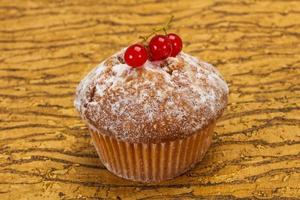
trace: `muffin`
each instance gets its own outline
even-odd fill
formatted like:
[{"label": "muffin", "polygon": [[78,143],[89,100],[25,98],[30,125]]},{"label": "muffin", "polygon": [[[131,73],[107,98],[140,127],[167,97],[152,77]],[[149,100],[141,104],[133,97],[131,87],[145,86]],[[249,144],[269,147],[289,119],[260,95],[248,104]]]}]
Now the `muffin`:
[{"label": "muffin", "polygon": [[119,52],[103,61],[80,82],[76,92],[75,105],[91,134],[94,145],[103,164],[109,171],[122,178],[144,182],[157,182],[175,177],[190,169],[203,158],[212,141],[213,131],[217,120],[222,114],[227,104],[228,88],[226,83],[218,71],[211,65],[183,52],[178,53],[175,57],[169,57],[160,61],[153,61],[147,60],[142,67],[134,68],[127,65],[124,60],[125,48]]}]

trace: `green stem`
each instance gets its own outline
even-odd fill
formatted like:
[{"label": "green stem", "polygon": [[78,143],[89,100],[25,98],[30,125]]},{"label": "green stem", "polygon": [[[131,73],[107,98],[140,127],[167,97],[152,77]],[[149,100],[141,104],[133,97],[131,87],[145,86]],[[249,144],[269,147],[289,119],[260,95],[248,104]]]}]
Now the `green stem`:
[{"label": "green stem", "polygon": [[174,15],[172,15],[168,21],[163,27],[157,28],[157,27],[153,29],[153,33],[152,31],[149,35],[145,36],[140,36],[138,37],[144,41],[142,42],[146,42],[150,37],[158,32],[163,31],[166,35],[167,33],[167,31],[170,27],[170,25],[174,18]]}]

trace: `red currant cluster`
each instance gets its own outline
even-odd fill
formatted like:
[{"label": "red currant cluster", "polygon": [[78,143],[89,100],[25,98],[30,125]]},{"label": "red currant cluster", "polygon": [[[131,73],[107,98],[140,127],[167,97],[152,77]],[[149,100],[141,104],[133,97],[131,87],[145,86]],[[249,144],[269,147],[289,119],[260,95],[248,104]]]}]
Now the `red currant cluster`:
[{"label": "red currant cluster", "polygon": [[154,61],[162,60],[167,58],[171,56],[174,57],[181,51],[182,47],[182,42],[181,38],[177,35],[173,33],[168,33],[170,34],[162,35],[155,35],[150,41],[148,46],[147,46],[140,44],[136,44],[129,46],[125,52],[124,58],[126,63],[127,64],[133,67],[138,67],[143,65],[147,60],[148,59]]}]

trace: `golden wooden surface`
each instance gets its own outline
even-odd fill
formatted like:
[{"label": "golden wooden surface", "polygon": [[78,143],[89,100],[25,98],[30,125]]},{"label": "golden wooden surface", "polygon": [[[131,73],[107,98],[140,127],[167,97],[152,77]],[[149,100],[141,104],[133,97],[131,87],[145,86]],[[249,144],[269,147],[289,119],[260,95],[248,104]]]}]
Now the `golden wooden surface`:
[{"label": "golden wooden surface", "polygon": [[[300,198],[300,2],[292,0],[238,1],[153,1],[120,1],[102,0],[68,1],[0,0],[0,7],[0,199],[181,199],[288,198],[293,199]],[[190,53],[216,65],[230,85],[230,96],[228,108],[217,125],[212,146],[201,164],[194,169],[176,179],[157,184],[141,184],[124,180],[109,173],[101,164],[92,145],[86,128],[79,118],[73,106],[73,95],[79,80],[100,61],[121,48],[136,41],[139,35],[145,35],[154,27],[163,23],[169,18],[170,14],[176,15],[172,31],[181,35],[184,41],[184,51]]]}]

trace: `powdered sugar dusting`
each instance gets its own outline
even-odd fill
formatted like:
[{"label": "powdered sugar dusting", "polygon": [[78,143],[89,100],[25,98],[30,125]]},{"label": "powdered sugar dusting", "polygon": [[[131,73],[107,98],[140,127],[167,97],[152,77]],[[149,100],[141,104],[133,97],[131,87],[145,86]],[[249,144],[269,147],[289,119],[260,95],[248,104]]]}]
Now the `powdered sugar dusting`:
[{"label": "powdered sugar dusting", "polygon": [[81,109],[82,104],[87,102],[86,96],[86,92],[87,92],[90,86],[90,85],[95,78],[95,77],[100,75],[104,70],[105,69],[104,62],[104,61],[102,62],[90,72],[88,74],[80,83],[77,88],[76,95],[76,97],[74,101],[74,104],[78,111],[82,110]]},{"label": "powdered sugar dusting", "polygon": [[167,141],[179,138],[183,138],[193,133],[206,126],[212,121],[217,119],[222,113],[227,103],[228,88],[226,83],[219,73],[213,66],[183,52],[175,57],[168,58],[163,61],[155,62],[147,61],[142,68],[132,68],[125,64],[118,62],[118,57],[123,56],[124,49],[102,63],[91,72],[82,80],[77,89],[77,93],[75,101],[75,105],[84,120],[90,125],[102,133],[115,136],[120,139],[132,142],[154,142]]}]

